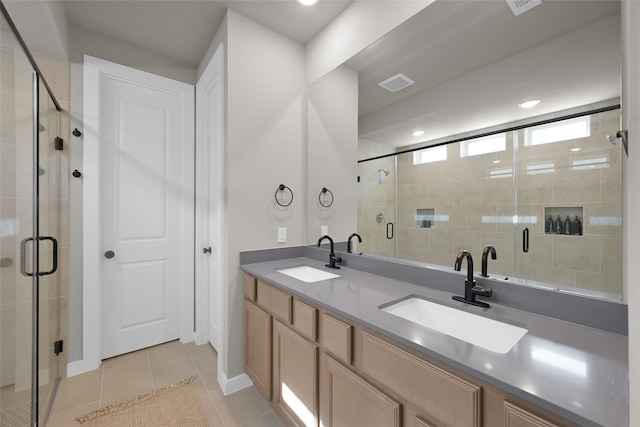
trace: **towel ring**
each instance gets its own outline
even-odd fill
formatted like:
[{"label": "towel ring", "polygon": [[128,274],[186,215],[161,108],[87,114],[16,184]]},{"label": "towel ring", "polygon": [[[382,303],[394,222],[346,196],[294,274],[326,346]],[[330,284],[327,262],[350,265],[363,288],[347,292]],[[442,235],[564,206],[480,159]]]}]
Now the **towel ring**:
[{"label": "towel ring", "polygon": [[[318,197],[320,205],[326,208],[330,207],[333,203],[334,199],[333,193],[328,189],[325,187],[323,187]],[[323,194],[327,195],[325,194],[329,192],[330,197],[330,201],[327,204],[323,203]]]},{"label": "towel ring", "polygon": [[[293,202],[293,198],[294,198],[292,190],[288,187],[281,183],[275,193],[275,199],[277,204],[283,207],[288,207]],[[278,199],[278,192],[283,192],[286,190],[290,191],[291,197],[291,198],[289,202],[285,204],[281,203]]]}]

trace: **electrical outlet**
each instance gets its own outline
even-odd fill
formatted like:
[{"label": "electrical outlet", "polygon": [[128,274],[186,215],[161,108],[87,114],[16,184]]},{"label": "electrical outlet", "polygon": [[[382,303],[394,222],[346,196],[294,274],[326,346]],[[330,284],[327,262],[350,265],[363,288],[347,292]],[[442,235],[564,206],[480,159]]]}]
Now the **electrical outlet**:
[{"label": "electrical outlet", "polygon": [[328,226],[324,225],[322,226],[321,227],[321,233],[320,231],[321,236],[328,235]]},{"label": "electrical outlet", "polygon": [[278,230],[278,235],[277,242],[280,243],[285,243],[286,241],[287,228],[285,227],[279,227]]}]

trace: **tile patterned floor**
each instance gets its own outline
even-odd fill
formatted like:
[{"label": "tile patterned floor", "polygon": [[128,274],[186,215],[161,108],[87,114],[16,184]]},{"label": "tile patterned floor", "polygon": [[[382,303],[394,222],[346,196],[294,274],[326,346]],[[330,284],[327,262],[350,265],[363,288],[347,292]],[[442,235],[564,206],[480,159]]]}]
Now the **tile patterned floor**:
[{"label": "tile patterned floor", "polygon": [[253,386],[228,396],[224,396],[217,382],[217,354],[209,344],[199,346],[194,343],[182,344],[178,340],[106,360],[102,364],[97,370],[61,380],[46,427],[70,427],[80,425],[73,419],[83,414],[110,404],[116,403],[190,376],[199,376],[193,383],[207,417],[211,426],[222,427],[283,427],[284,425],[265,400]]}]

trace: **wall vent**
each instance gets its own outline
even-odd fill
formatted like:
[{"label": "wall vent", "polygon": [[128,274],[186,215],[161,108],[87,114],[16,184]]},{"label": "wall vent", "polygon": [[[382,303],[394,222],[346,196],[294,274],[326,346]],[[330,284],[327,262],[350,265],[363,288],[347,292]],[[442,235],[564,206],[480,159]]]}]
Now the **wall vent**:
[{"label": "wall vent", "polygon": [[542,0],[506,0],[514,15],[517,16],[527,11],[540,4],[541,4]]},{"label": "wall vent", "polygon": [[413,84],[414,84],[414,81],[405,75],[400,73],[387,79],[379,83],[379,87],[380,86],[390,92],[396,92]]}]

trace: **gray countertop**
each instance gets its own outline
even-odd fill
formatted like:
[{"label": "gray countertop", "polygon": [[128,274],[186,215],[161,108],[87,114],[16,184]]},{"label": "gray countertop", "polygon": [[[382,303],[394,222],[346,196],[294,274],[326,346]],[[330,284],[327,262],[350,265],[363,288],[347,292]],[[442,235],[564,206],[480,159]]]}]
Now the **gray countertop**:
[{"label": "gray countertop", "polygon": [[[453,294],[344,267],[339,270],[327,269],[321,261],[304,257],[241,265],[245,272],[279,287],[286,291],[334,312],[455,368],[582,426],[628,427],[628,338],[624,336],[495,304],[487,309],[469,306],[450,299]],[[380,310],[379,306],[408,296],[416,295],[470,312],[526,325],[528,332],[507,354],[495,353],[411,322]],[[276,270],[305,265],[339,274],[341,277],[312,283],[306,283],[283,274]]]}]

